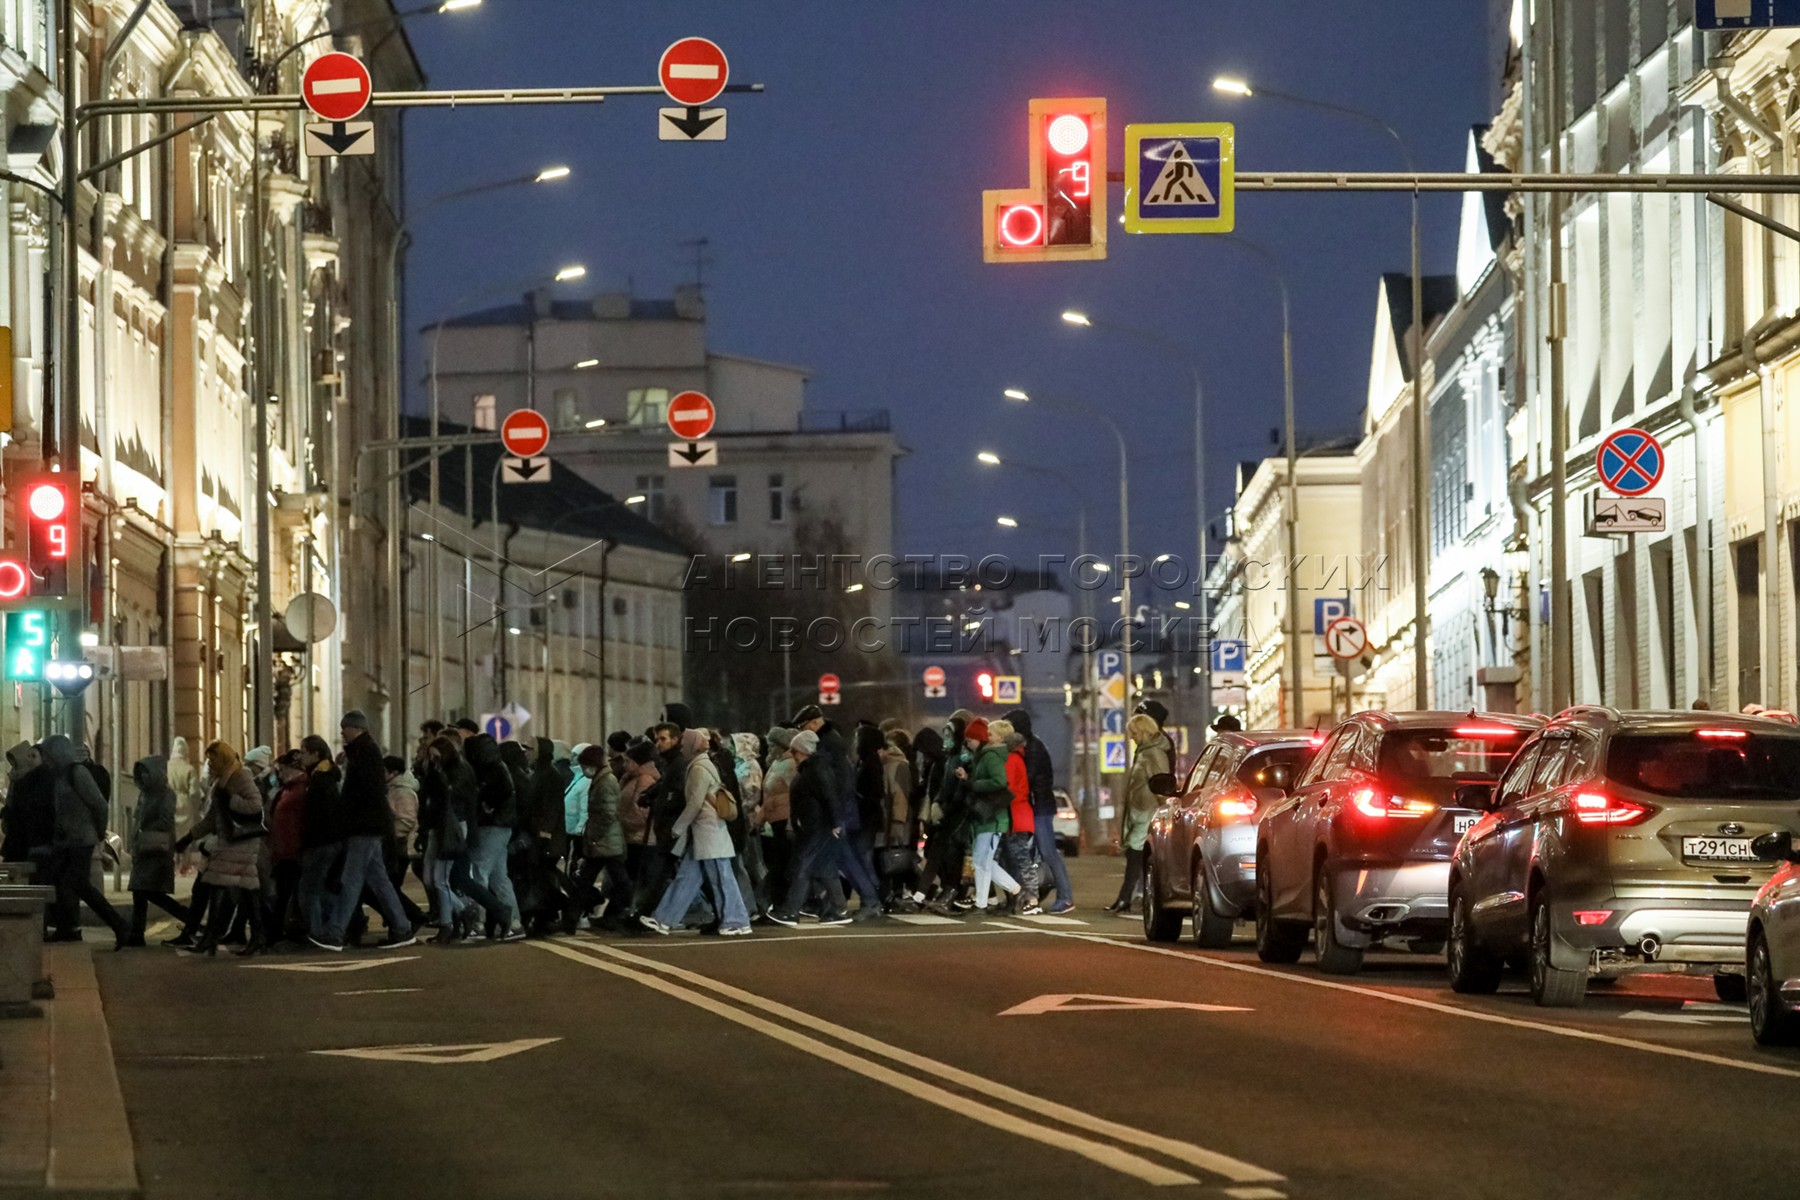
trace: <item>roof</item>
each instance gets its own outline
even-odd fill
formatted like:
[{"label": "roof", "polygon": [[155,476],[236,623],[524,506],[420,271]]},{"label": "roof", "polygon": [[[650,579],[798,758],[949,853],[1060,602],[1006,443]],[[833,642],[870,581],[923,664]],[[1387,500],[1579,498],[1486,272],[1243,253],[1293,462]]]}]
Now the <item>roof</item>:
[{"label": "roof", "polygon": [[1350,720],[1363,719],[1372,720],[1391,728],[1406,729],[1422,728],[1427,729],[1448,725],[1468,724],[1503,725],[1526,731],[1534,731],[1545,724],[1544,719],[1535,715],[1485,712],[1470,710],[1450,710],[1393,712],[1373,710],[1354,715]]},{"label": "roof", "polygon": [[1616,710],[1594,704],[1571,707],[1553,719],[1553,724],[1565,727],[1575,724],[1594,726],[1612,726],[1628,732],[1684,733],[1703,728],[1731,729],[1766,735],[1794,735],[1800,732],[1793,724],[1783,720],[1758,715],[1706,710]]},{"label": "roof", "polygon": [[[1410,273],[1383,273],[1382,280],[1389,311],[1388,316],[1404,381],[1410,383],[1413,378],[1408,338],[1412,325],[1411,277]],[[1428,275],[1423,277],[1422,294],[1423,319],[1428,333],[1432,325],[1454,308],[1459,298],[1458,281],[1454,275]]]},{"label": "roof", "polygon": [[[578,322],[617,320],[696,321],[700,319],[680,316],[673,299],[634,299],[630,301],[629,317],[602,317],[597,315],[593,301],[557,300],[550,304],[548,313],[539,316],[539,320]],[[491,327],[522,326],[528,323],[527,305],[522,301],[445,319],[440,323],[446,327]],[[436,325],[426,325],[424,329],[431,330]]]},{"label": "roof", "polygon": [[1314,731],[1305,729],[1271,729],[1267,730],[1238,730],[1214,731],[1214,740],[1225,743],[1257,748],[1283,744],[1311,745],[1315,736]]},{"label": "roof", "polygon": [[[1497,252],[1505,242],[1511,231],[1511,223],[1505,210],[1509,194],[1495,191],[1479,193],[1487,228],[1490,248]],[[1484,140],[1491,127],[1488,123],[1472,126],[1472,145],[1478,172],[1484,174],[1498,174],[1506,171],[1485,148]]]},{"label": "roof", "polygon": [[[685,556],[689,550],[667,533],[624,506],[621,501],[592,484],[552,456],[552,482],[545,484],[498,485],[498,517],[504,525],[597,540],[605,538],[618,544]],[[476,482],[474,527],[488,526],[495,497],[491,489],[502,450],[496,433],[491,443],[473,446],[471,459]],[[459,513],[467,512],[463,452],[454,448],[440,457],[439,492],[441,506]],[[409,497],[416,503],[429,498],[429,473],[420,454],[420,465],[407,476]],[[403,417],[403,436],[422,437],[429,435],[429,421],[419,416]],[[440,437],[469,433],[466,426],[439,420]]]}]

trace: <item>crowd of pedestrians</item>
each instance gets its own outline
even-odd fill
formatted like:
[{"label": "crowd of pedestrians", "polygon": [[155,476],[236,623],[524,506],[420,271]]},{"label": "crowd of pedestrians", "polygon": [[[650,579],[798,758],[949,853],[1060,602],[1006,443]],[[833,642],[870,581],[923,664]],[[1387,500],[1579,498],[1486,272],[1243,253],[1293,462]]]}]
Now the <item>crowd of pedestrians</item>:
[{"label": "crowd of pedestrians", "polygon": [[[343,715],[335,744],[315,733],[284,754],[211,742],[195,764],[184,741],[132,766],[138,797],[129,834],[131,914],[118,912],[98,885],[92,862],[106,829],[112,780],[79,744],[59,735],[9,750],[10,783],[1,817],[6,861],[29,861],[56,890],[47,936],[79,940],[82,904],[112,929],[119,949],[144,945],[149,909],[158,907],[182,926],[166,943],[202,955],[229,944],[246,957],[285,945],[336,952],[362,944],[378,914],[383,950],[412,945],[430,928],[433,942],[506,941],[589,928],[636,936],[664,935],[685,927],[725,937],[751,935],[755,922],[844,924],[904,913],[1067,912],[1075,901],[1052,825],[1057,806],[1051,757],[1023,709],[989,721],[959,709],[940,727],[908,732],[897,722],[837,724],[812,705],[765,733],[705,729],[684,704],[669,703],[651,727],[572,745],[551,738],[498,742],[470,721],[426,722],[409,754],[383,753],[360,710]],[[188,901],[176,899],[178,873],[196,873]]]}]

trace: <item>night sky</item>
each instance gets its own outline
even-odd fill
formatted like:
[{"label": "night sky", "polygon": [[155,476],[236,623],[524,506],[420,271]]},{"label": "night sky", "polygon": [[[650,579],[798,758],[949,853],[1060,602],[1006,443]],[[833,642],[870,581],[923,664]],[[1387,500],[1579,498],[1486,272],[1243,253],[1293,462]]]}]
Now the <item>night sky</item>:
[{"label": "night sky", "polygon": [[[695,277],[691,239],[709,238],[706,282],[713,349],[810,367],[809,406],[819,410],[890,409],[905,447],[897,501],[898,550],[914,553],[1072,553],[1074,501],[1041,482],[976,467],[978,448],[1073,473],[1086,487],[1100,552],[1117,550],[1117,454],[1104,426],[1006,404],[998,393],[1009,384],[1102,405],[1132,435],[1133,552],[1192,554],[1194,540],[1192,393],[1186,367],[1117,336],[1063,326],[1065,306],[1179,338],[1201,367],[1210,406],[1208,507],[1214,521],[1231,500],[1234,463],[1268,454],[1280,414],[1279,310],[1272,278],[1253,258],[1216,237],[1114,235],[1106,262],[996,266],[981,263],[980,191],[1027,184],[1026,103],[1033,96],[1106,96],[1115,169],[1127,122],[1234,120],[1241,170],[1399,170],[1393,142],[1365,125],[1264,99],[1217,96],[1209,82],[1222,72],[1375,113],[1400,129],[1425,170],[1462,170],[1469,126],[1489,120],[1497,55],[1482,0],[489,0],[479,10],[413,19],[408,28],[433,88],[654,83],[659,53],[681,35],[710,36],[730,54],[733,83],[765,83],[765,94],[728,96],[729,141],[688,145],[656,140],[656,97],[617,98],[602,105],[416,112],[407,118],[409,199],[415,204],[447,191],[566,161],[576,174],[567,184],[501,193],[436,210],[419,221],[409,272],[410,325],[436,320],[463,293],[580,261],[591,275],[559,293],[573,297],[628,286],[653,298]],[[1266,245],[1285,265],[1296,294],[1296,375],[1302,439],[1358,431],[1380,271],[1407,269],[1405,197],[1238,196],[1238,234]],[[1424,239],[1427,271],[1453,271],[1458,201],[1427,198]],[[1000,512],[1020,517],[1021,531],[995,527]]]}]

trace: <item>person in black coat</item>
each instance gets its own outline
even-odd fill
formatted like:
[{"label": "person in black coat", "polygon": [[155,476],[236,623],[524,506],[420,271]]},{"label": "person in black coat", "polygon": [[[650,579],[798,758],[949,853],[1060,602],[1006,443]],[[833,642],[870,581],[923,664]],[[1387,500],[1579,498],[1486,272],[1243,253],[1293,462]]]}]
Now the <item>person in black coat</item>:
[{"label": "person in black coat", "polygon": [[4,836],[0,843],[0,859],[9,862],[29,862],[37,864],[40,875],[48,861],[54,834],[54,803],[50,772],[44,765],[39,747],[22,742],[7,751],[10,779],[5,806],[0,811],[0,825],[4,825]]},{"label": "person in black coat", "polygon": [[[647,800],[656,847],[648,856],[634,907],[639,912],[653,912],[674,871],[675,861],[670,852],[675,842],[673,826],[686,807],[686,785],[687,763],[681,751],[681,738],[684,728],[665,720],[651,730],[661,777],[648,791]],[[671,705],[665,708],[680,708],[685,714],[685,706]]]},{"label": "person in black coat", "polygon": [[[913,900],[942,913],[965,910],[966,902],[955,899],[962,882],[964,857],[970,840],[968,781],[957,776],[956,767],[968,767],[971,761],[964,745],[965,729],[974,714],[960,709],[954,712],[939,736],[944,755],[933,771],[939,783],[925,809],[928,830],[924,864]],[[934,895],[934,889],[941,889],[941,895]]]},{"label": "person in black coat", "polygon": [[846,924],[849,920],[839,878],[837,855],[842,833],[835,823],[835,792],[837,777],[834,767],[819,753],[820,740],[816,731],[802,730],[793,737],[788,752],[798,767],[789,789],[790,821],[796,840],[788,891],[784,899],[768,911],[769,920],[788,927],[798,924],[798,914],[816,884],[822,888],[826,898],[820,921],[826,924]]},{"label": "person in black coat", "polygon": [[129,886],[133,899],[130,933],[124,945],[143,947],[149,906],[153,904],[185,924],[190,916],[188,908],[174,899],[176,797],[167,782],[167,758],[149,755],[135,763],[132,774],[138,790],[131,848],[132,862]]},{"label": "person in black coat", "polygon": [[[1026,740],[1023,749],[1034,822],[1034,838],[1036,854],[1047,870],[1057,896],[1057,902],[1047,910],[1056,913],[1066,912],[1074,906],[1074,897],[1065,862],[1056,842],[1054,822],[1057,805],[1054,786],[1054,769],[1052,757],[1045,743],[1033,734],[1030,714],[1022,708],[1007,713],[1006,718]],[[1037,878],[1044,879],[1041,871]]]},{"label": "person in black coat", "polygon": [[360,710],[350,710],[342,719],[339,726],[344,743],[344,780],[342,792],[346,832],[345,857],[337,903],[331,907],[323,934],[309,938],[319,949],[341,950],[353,917],[358,917],[366,896],[382,914],[388,931],[380,947],[397,948],[416,942],[416,930],[406,914],[385,868],[384,847],[393,834],[393,814],[388,802],[385,757]]},{"label": "person in black coat", "polygon": [[568,879],[559,866],[567,852],[568,842],[563,798],[573,775],[565,758],[559,760],[555,743],[550,737],[538,737],[536,761],[530,775],[521,825],[525,837],[521,855],[519,891],[522,916],[530,933],[540,936],[552,931],[561,920],[570,890]]},{"label": "person in black coat", "polygon": [[488,734],[476,734],[466,739],[464,746],[477,783],[477,813],[468,865],[471,887],[485,890],[495,901],[494,907],[481,903],[486,910],[489,930],[507,941],[524,937],[514,888],[507,867],[508,851],[519,817],[518,793],[513,774],[503,760],[501,748]]}]

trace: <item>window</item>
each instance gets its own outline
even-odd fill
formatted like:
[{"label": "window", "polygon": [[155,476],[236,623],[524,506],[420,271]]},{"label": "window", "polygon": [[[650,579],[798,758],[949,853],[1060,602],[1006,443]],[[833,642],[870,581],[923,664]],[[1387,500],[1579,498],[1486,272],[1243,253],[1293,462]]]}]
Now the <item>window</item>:
[{"label": "window", "polygon": [[472,418],[472,427],[477,430],[497,430],[496,396],[492,394],[480,394],[473,397]]},{"label": "window", "polygon": [[670,396],[667,388],[641,388],[629,390],[627,394],[627,421],[631,426],[652,427],[664,425]]},{"label": "window", "polygon": [[1289,746],[1265,750],[1252,755],[1237,769],[1236,780],[1248,788],[1279,788],[1284,791],[1291,790],[1294,779],[1310,759],[1312,752],[1307,746]]},{"label": "window", "polygon": [[1344,739],[1345,733],[1341,731],[1331,738],[1320,748],[1297,785],[1302,788],[1318,782],[1324,777],[1327,763],[1336,753],[1337,747]]},{"label": "window", "polygon": [[1497,790],[1497,806],[1502,807],[1517,803],[1528,793],[1531,774],[1544,741],[1531,742],[1520,751],[1503,776]]},{"label": "window", "polygon": [[653,522],[661,521],[665,510],[665,496],[664,477],[660,475],[638,475],[636,481],[634,491],[645,498],[642,507],[642,516]]},{"label": "window", "polygon": [[1206,748],[1195,761],[1189,772],[1187,780],[1183,787],[1183,793],[1191,796],[1199,790],[1211,761],[1219,753],[1219,746],[1215,744]]},{"label": "window", "polygon": [[1680,799],[1731,800],[1766,800],[1788,803],[1800,798],[1800,737],[1742,731],[1740,726],[1678,733],[1628,734],[1613,737],[1606,761],[1606,777],[1617,784],[1663,797]]},{"label": "window", "polygon": [[785,523],[787,509],[784,478],[782,473],[771,473],[768,477],[769,522],[776,524]]},{"label": "window", "polygon": [[572,430],[581,428],[583,424],[578,394],[574,389],[558,388],[553,393],[554,428],[561,430]]},{"label": "window", "polygon": [[738,498],[736,477],[732,475],[712,476],[709,482],[709,515],[712,525],[734,525],[738,519]]}]

